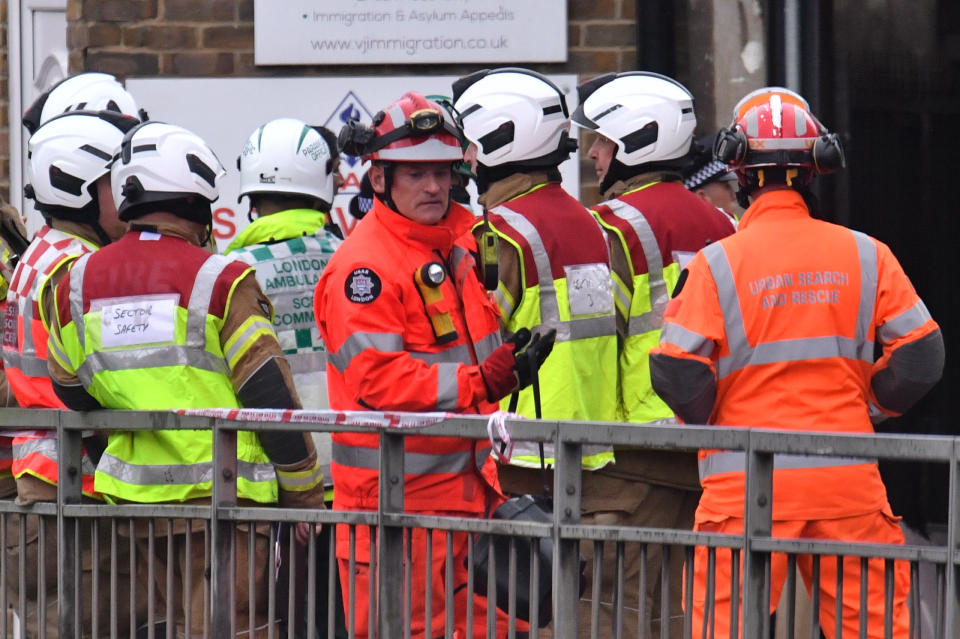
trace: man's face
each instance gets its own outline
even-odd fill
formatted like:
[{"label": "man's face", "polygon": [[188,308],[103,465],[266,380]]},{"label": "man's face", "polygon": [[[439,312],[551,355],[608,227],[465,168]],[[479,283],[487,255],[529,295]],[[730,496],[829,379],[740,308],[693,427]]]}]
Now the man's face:
[{"label": "man's face", "polygon": [[[426,225],[434,225],[442,220],[448,209],[452,175],[450,162],[407,162],[395,164],[390,195],[398,213],[416,222]],[[386,184],[383,166],[375,164],[370,169],[370,180],[375,193],[385,194]]]},{"label": "man's face", "polygon": [[333,161],[332,171],[334,178],[334,195],[338,194],[344,183],[344,179],[340,171],[340,159],[339,157]]},{"label": "man's face", "polygon": [[596,137],[588,152],[588,157],[594,161],[594,167],[599,181],[602,182],[608,171],[617,150],[617,146],[614,142],[602,135],[596,133]]},{"label": "man's face", "polygon": [[100,177],[96,183],[100,213],[98,222],[112,242],[121,238],[128,231],[128,224],[119,219],[117,210],[111,190],[110,173]]},{"label": "man's face", "polygon": [[701,198],[715,206],[722,209],[733,217],[738,218],[743,212],[736,199],[736,193],[737,185],[736,181],[724,180],[709,183],[696,189],[696,192]]}]

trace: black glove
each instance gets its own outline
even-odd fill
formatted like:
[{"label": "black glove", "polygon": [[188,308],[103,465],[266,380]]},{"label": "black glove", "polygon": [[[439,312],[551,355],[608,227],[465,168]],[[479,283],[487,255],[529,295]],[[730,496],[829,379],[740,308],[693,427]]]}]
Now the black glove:
[{"label": "black glove", "polygon": [[534,372],[538,371],[552,350],[556,336],[556,330],[552,329],[544,335],[537,333],[530,338],[530,332],[526,329],[521,329],[506,341],[510,341],[516,338],[523,339],[522,343],[517,345],[518,350],[529,338],[529,343],[523,351],[518,353],[515,350],[515,369],[519,383],[518,389],[523,389],[531,384]]}]

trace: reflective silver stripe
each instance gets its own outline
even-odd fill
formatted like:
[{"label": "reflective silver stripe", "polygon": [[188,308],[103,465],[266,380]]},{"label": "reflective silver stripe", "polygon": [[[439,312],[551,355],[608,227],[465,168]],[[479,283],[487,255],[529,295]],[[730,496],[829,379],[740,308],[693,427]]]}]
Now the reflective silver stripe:
[{"label": "reflective silver stripe", "polygon": [[[32,454],[39,454],[47,458],[53,462],[58,464],[58,445],[55,437],[41,437],[43,438],[31,439],[12,445],[11,450],[13,459],[21,460]],[[81,473],[85,475],[94,475],[95,469],[92,460],[84,453],[81,458]],[[5,455],[0,457],[7,458]]]},{"label": "reflective silver stripe", "polygon": [[918,299],[915,305],[888,321],[878,328],[877,334],[882,343],[888,343],[896,339],[904,336],[926,324],[932,317],[924,303]]},{"label": "reflective silver stripe", "polygon": [[327,355],[325,351],[311,351],[307,352],[287,353],[284,356],[289,363],[293,374],[300,374],[320,371],[321,373],[325,370],[327,359]]},{"label": "reflective silver stripe", "polygon": [[734,279],[725,251],[721,243],[707,245],[702,251],[716,286],[724,320],[725,329],[730,355],[718,361],[718,374],[722,378],[731,372],[741,369],[750,362],[751,350],[745,331],[744,324]]},{"label": "reflective silver stripe", "polygon": [[[49,377],[47,360],[25,352],[21,354],[11,350],[3,350],[3,357],[4,366],[8,368],[14,368],[20,371],[27,376],[32,377]],[[32,333],[31,329],[28,324],[25,328],[25,333]]]},{"label": "reflective silver stripe", "polygon": [[541,320],[545,325],[557,329],[556,341],[565,341],[570,339],[568,330],[562,324],[549,256],[536,227],[523,216],[503,206],[495,207],[493,212],[499,215],[525,238],[531,250],[533,259],[538,271],[538,281],[540,288],[540,310]]},{"label": "reflective silver stripe", "polygon": [[[179,465],[145,465],[129,463],[105,452],[101,458],[96,470],[126,484],[145,486],[160,486],[173,484],[184,485],[193,485],[213,481],[213,462]],[[276,474],[271,463],[253,463],[238,459],[238,476],[252,482],[259,483],[272,482],[276,480]]]},{"label": "reflective silver stripe", "polygon": [[[408,351],[411,357],[428,365],[441,364],[459,364],[470,365],[474,364],[468,344],[461,344],[439,352]],[[473,345],[479,363],[484,361],[502,342],[499,333],[494,332]]]},{"label": "reflective silver stripe", "polygon": [[631,226],[639,241],[648,267],[648,281],[651,309],[643,314],[630,317],[628,323],[628,335],[640,335],[658,329],[663,325],[663,315],[670,298],[663,272],[664,266],[656,236],[641,211],[619,199],[606,203],[613,214]]},{"label": "reflective silver stripe", "polygon": [[841,357],[849,359],[861,359],[868,362],[872,362],[872,353],[866,353],[863,349],[863,343],[850,338],[834,336],[807,338],[763,343],[759,344],[751,349],[749,364],[754,365],[790,361],[797,361],[836,357]]},{"label": "reflective silver stripe", "polygon": [[616,334],[616,316],[612,313],[607,316],[592,318],[574,319],[566,322],[562,321],[549,257],[538,231],[525,217],[501,205],[492,211],[499,215],[525,238],[531,250],[538,274],[540,315],[541,321],[540,330],[548,330],[552,328],[557,330],[556,342],[585,339],[593,337],[611,336]]},{"label": "reflective silver stripe", "polygon": [[195,278],[191,292],[187,310],[188,314],[186,332],[186,346],[205,350],[206,344],[206,319],[209,312],[212,297],[216,282],[228,265],[235,260],[219,255],[211,255],[202,265]]},{"label": "reflective silver stripe", "polygon": [[439,352],[408,351],[412,358],[430,365],[439,364],[462,363],[467,365],[471,364],[469,348],[466,344],[461,344]]},{"label": "reflective silver stripe", "polygon": [[675,324],[669,323],[664,326],[660,336],[660,342],[674,345],[690,353],[703,357],[710,357],[714,350],[714,343],[703,336],[690,330]]},{"label": "reflective silver stripe", "polygon": [[488,356],[502,344],[500,333],[495,331],[474,344],[474,350],[479,363],[484,362]]},{"label": "reflective silver stripe", "polygon": [[122,351],[102,351],[88,354],[76,373],[85,387],[89,387],[95,374],[106,371],[132,370],[171,366],[187,366],[220,374],[229,377],[230,372],[224,359],[206,351],[182,345],[166,345]]},{"label": "reflective silver stripe", "polygon": [[[471,464],[477,462],[472,451],[464,451],[436,454],[405,451],[404,456],[405,473],[420,475],[443,473],[460,473],[469,469]],[[347,446],[333,442],[332,447],[332,460],[339,465],[376,471],[379,467],[379,449],[373,448]]]},{"label": "reflective silver stripe", "polygon": [[858,310],[856,337],[857,341],[869,346],[868,352],[869,356],[868,361],[873,362],[873,344],[867,340],[873,319],[878,283],[878,272],[876,246],[873,240],[868,236],[860,232],[851,230],[856,242],[860,266],[860,298]]},{"label": "reflective silver stripe", "polygon": [[505,294],[498,289],[492,292],[492,294],[500,307],[504,316],[508,318],[512,316],[515,309],[514,305],[509,302],[508,301]]},{"label": "reflective silver stripe", "polygon": [[69,298],[70,310],[72,318],[76,327],[78,340],[82,351],[86,352],[85,320],[83,313],[83,286],[85,275],[85,270],[92,253],[89,253],[76,260],[70,272],[70,285]]},{"label": "reflective silver stripe", "polygon": [[[231,337],[232,344],[224,356],[228,363],[234,359],[239,351],[244,347],[252,336],[259,331],[265,328],[273,332],[273,327],[269,320],[265,318],[254,316],[255,318],[243,331],[240,335]],[[193,317],[194,310],[190,310],[190,317]],[[186,340],[190,342],[190,334]],[[199,330],[204,331],[203,326]],[[195,343],[190,345],[196,347]],[[188,326],[191,321],[188,320]]]},{"label": "reflective silver stripe", "polygon": [[401,334],[385,333],[353,333],[345,341],[339,350],[335,352],[328,352],[328,363],[332,364],[336,370],[343,373],[349,365],[353,358],[369,348],[382,352],[403,352],[403,342]]},{"label": "reflective silver stripe", "polygon": [[[26,356],[34,356],[36,353],[36,346],[34,342],[32,326],[33,318],[33,303],[31,299],[27,298],[22,298],[18,302],[19,312],[24,330],[23,341],[21,347],[22,354]],[[18,327],[13,327],[14,332],[18,330]],[[40,279],[41,275],[38,273],[36,277]],[[46,371],[41,375],[46,376]]]},{"label": "reflective silver stripe", "polygon": [[[826,468],[871,464],[876,464],[877,460],[872,458],[838,457],[807,455],[774,454],[774,470]],[[738,472],[745,472],[746,464],[746,457],[743,451],[723,451],[714,453],[699,461],[699,475],[701,480],[716,474]]]},{"label": "reflective silver stripe", "polygon": [[631,302],[631,294],[624,285],[615,278],[613,281],[613,290],[620,304],[621,305],[629,310]]},{"label": "reflective silver stripe", "polygon": [[450,411],[456,410],[457,406],[458,392],[457,371],[461,364],[457,363],[440,363],[437,368],[437,399],[436,406],[437,410]]},{"label": "reflective silver stripe", "polygon": [[[56,341],[52,339],[48,339],[48,350],[53,352],[59,357],[61,362],[70,362],[69,358],[63,351],[60,346]],[[49,367],[46,375],[49,376]],[[48,362],[44,362],[45,364]]]}]

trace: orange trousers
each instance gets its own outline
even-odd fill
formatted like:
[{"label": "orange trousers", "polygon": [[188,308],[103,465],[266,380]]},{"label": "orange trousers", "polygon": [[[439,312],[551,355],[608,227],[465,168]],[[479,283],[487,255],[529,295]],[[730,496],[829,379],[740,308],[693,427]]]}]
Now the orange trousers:
[{"label": "orange trousers", "polygon": [[[773,522],[772,537],[903,544],[904,537],[897,523],[899,519],[886,512],[879,511],[859,516],[828,520],[785,520]],[[731,550],[718,548],[716,552],[714,611],[711,615],[714,639],[730,639],[731,577]],[[843,638],[860,636],[861,585],[861,562],[859,557],[846,557],[842,567],[842,634]],[[881,639],[884,635],[884,559],[871,559],[867,561],[866,636],[872,639]],[[837,587],[837,561],[835,557],[823,556],[820,561],[820,625],[827,639],[835,639]],[[909,631],[909,613],[906,605],[909,588],[909,568],[906,561],[894,562],[893,613],[893,639],[906,639]],[[708,559],[708,548],[700,546],[695,549],[692,623],[694,637],[711,636],[709,626],[703,635]],[[744,519],[715,517],[698,512],[695,531],[742,535],[744,528]],[[787,555],[774,553],[771,557],[770,612],[775,611],[787,574]],[[813,561],[811,555],[798,555],[796,563],[806,587],[810,593]],[[742,633],[742,615],[738,615],[738,630]],[[739,575],[742,579],[742,557]]]},{"label": "orange trousers", "polygon": [[[454,638],[459,639],[486,638],[488,600],[475,592],[471,602],[467,598],[468,584],[466,562],[469,539],[468,533],[454,532],[452,541],[453,553],[452,562],[453,574]],[[356,548],[358,556],[353,574],[356,602],[349,601],[350,583],[349,558],[338,552],[339,571],[347,623],[349,631],[350,610],[353,605],[356,639],[363,639],[375,636],[368,627],[370,564],[364,561],[370,538],[360,534],[364,527],[358,527]],[[410,560],[412,566],[405,566],[405,570],[411,569],[411,619],[403,622],[411,628],[411,639],[426,636],[427,530],[414,528],[411,535]],[[446,593],[447,532],[436,530],[431,534],[432,561],[428,568],[431,586],[430,617],[431,637],[444,637],[447,604]],[[502,638],[508,635],[508,614],[494,607],[496,615],[496,636]],[[467,632],[467,604],[472,603],[473,622],[471,632]],[[349,528],[341,524],[337,532],[338,540],[348,538]],[[527,622],[516,620],[516,631],[525,633],[529,628]],[[477,516],[471,514],[443,512],[417,513],[422,514]],[[402,598],[403,592],[396,592],[394,596]]]}]

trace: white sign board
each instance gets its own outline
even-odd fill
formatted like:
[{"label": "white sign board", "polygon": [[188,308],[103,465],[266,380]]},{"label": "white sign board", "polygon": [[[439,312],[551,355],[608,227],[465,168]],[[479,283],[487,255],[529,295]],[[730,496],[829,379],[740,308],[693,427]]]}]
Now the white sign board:
[{"label": "white sign board", "polygon": [[[355,117],[368,124],[376,112],[411,90],[427,94],[449,95],[456,76],[371,77],[223,78],[178,79],[174,78],[130,78],[125,84],[151,118],[185,127],[203,137],[217,154],[228,172],[221,184],[221,196],[214,205],[214,235],[218,248],[223,250],[237,233],[248,225],[249,204],[246,198],[238,204],[239,184],[237,159],[245,141],[262,123],[281,117],[299,118],[310,124],[323,125],[337,134],[346,120]],[[332,218],[348,234],[357,221],[348,213],[350,201],[359,190],[360,181],[369,164],[352,157],[343,157],[339,166],[345,182],[333,205]],[[564,188],[575,197],[579,197],[579,164],[575,154],[560,166]],[[565,93],[571,112],[576,106],[577,76],[567,74],[549,76]]]},{"label": "white sign board", "polygon": [[474,62],[478,63],[563,62],[567,59],[567,0],[524,0],[517,2],[502,0],[317,0],[254,0],[255,63],[259,65],[288,64],[428,64]]}]

